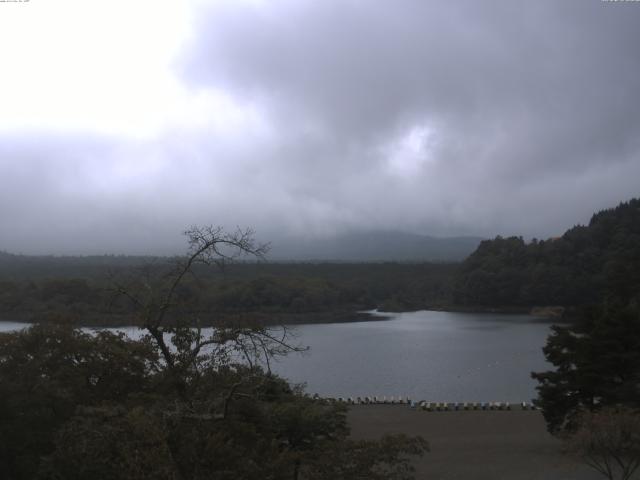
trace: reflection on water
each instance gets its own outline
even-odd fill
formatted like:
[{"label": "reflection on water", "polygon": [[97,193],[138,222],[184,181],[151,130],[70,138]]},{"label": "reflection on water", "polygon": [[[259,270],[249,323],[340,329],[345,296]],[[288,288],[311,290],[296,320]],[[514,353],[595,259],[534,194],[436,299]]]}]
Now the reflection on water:
[{"label": "reflection on water", "polygon": [[[325,396],[406,396],[433,401],[528,401],[535,396],[535,383],[530,377],[530,372],[548,369],[541,350],[549,331],[549,323],[521,315],[457,313],[421,311],[408,313],[393,314],[389,320],[334,324],[304,325],[296,327],[297,342],[310,347],[309,353],[287,356],[271,365],[276,372],[296,383],[307,382],[307,391]],[[0,321],[0,331],[22,328],[24,324]],[[122,329],[131,337],[137,338],[141,333],[136,327]]]},{"label": "reflection on water", "polygon": [[300,326],[297,330],[302,342],[312,348],[307,356],[287,357],[275,365],[275,371],[295,382],[306,382],[309,392],[328,396],[407,395],[415,399],[425,399],[433,401],[528,401],[535,396],[535,383],[530,377],[530,372],[548,368],[541,350],[549,331],[549,324],[524,315],[480,314],[422,311],[395,315],[388,321],[365,322],[342,324]]}]

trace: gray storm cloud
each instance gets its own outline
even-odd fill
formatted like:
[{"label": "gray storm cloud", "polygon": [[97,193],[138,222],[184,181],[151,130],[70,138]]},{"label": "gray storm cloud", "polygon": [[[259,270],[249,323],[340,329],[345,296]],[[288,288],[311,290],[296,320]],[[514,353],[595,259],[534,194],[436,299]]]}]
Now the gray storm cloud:
[{"label": "gray storm cloud", "polygon": [[[212,5],[196,4],[191,38],[174,60],[175,74],[191,92],[216,89],[258,112],[265,131],[239,130],[232,135],[202,126],[182,131],[170,128],[149,141],[38,132],[0,135],[0,249],[42,252],[168,251],[180,245],[179,231],[193,222],[253,226],[261,236],[276,241],[279,233],[318,234],[367,229],[398,229],[434,235],[519,235],[543,237],[558,234],[575,223],[587,221],[592,212],[640,194],[640,27],[640,4],[593,1],[471,1],[440,2],[282,1],[268,2],[218,2]],[[37,234],[46,231],[46,245]]]}]

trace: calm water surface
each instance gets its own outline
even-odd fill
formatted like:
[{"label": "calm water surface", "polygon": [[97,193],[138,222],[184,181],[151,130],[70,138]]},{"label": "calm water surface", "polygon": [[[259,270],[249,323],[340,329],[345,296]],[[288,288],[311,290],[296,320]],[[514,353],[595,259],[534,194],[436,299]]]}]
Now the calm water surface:
[{"label": "calm water surface", "polygon": [[[549,323],[525,315],[481,314],[421,311],[393,315],[389,320],[351,323],[303,325],[296,327],[297,343],[311,347],[308,353],[288,356],[272,365],[275,371],[295,383],[306,383],[308,392],[328,396],[409,396],[414,399],[455,402],[468,401],[530,401],[535,395],[535,382],[530,377],[530,372],[549,369],[541,350],[549,333]],[[21,328],[24,324],[0,321],[0,331]],[[137,336],[137,328],[125,329],[130,336]]]}]

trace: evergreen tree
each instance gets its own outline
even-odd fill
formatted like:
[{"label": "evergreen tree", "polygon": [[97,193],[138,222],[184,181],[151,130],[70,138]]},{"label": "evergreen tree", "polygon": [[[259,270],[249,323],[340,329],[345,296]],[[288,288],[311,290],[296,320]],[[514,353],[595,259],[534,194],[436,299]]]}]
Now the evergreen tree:
[{"label": "evergreen tree", "polygon": [[577,324],[570,326],[554,326],[544,350],[547,360],[556,367],[554,371],[532,373],[533,377],[540,383],[538,387],[539,396],[537,403],[542,409],[549,431],[555,433],[574,430],[578,424],[579,415],[585,411],[595,411],[607,406],[627,406],[631,408],[640,408],[640,308],[636,305],[621,306],[617,304],[590,309]]},{"label": "evergreen tree", "polygon": [[633,199],[614,208],[595,213],[587,226],[576,226],[568,230],[560,237],[527,243],[520,237],[503,238],[499,236],[492,240],[483,241],[475,252],[462,263],[454,281],[453,296],[454,302],[461,305],[482,306],[516,306],[557,305],[577,307],[596,304],[612,296],[628,301],[637,296],[640,289],[640,199]]}]

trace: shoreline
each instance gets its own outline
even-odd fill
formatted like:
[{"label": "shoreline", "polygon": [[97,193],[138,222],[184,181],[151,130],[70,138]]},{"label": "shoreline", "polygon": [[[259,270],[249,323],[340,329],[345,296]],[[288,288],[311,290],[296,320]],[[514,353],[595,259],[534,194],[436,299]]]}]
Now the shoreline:
[{"label": "shoreline", "polygon": [[[215,315],[217,321],[250,325],[267,326],[288,326],[322,324],[355,323],[373,321],[387,321],[397,314],[427,311],[477,314],[516,315],[526,315],[546,321],[566,322],[566,308],[558,306],[536,307],[493,307],[438,305],[417,309],[390,311],[381,311],[377,309],[364,311],[358,310],[345,310],[322,312],[294,313],[276,313],[250,312],[235,314],[226,313]],[[81,328],[119,328],[138,327],[135,323],[130,321],[131,316],[119,315],[94,315],[86,315],[82,321],[72,318],[70,323]],[[6,317],[0,313],[0,322],[5,322],[29,324],[42,323],[56,323],[55,321],[35,315],[22,314],[18,313]],[[199,324],[204,328],[215,326],[216,321],[210,321]]]},{"label": "shoreline", "polygon": [[430,306],[428,310],[448,312],[465,313],[484,313],[507,314],[518,314],[529,315],[541,318],[557,319],[561,320],[569,309],[563,306],[554,305],[544,306],[473,306],[451,305],[445,305],[443,306]]},{"label": "shoreline", "polygon": [[[224,322],[262,326],[291,326],[313,324],[324,324],[353,323],[373,321],[386,321],[392,317],[393,313],[368,311],[335,311],[333,312],[315,312],[299,314],[291,313],[265,313],[253,312],[242,314],[221,314],[217,317],[217,321]],[[88,321],[68,322],[73,325],[82,328],[124,328],[139,327],[135,323],[127,320],[131,317],[119,316],[112,316],[113,321],[105,321],[105,315],[96,315],[83,318]],[[61,322],[22,314],[9,317],[0,314],[0,322],[23,324],[29,325],[39,323],[49,324]],[[206,328],[215,326],[217,322],[201,322],[200,327]],[[194,323],[191,327],[198,327]]]}]

